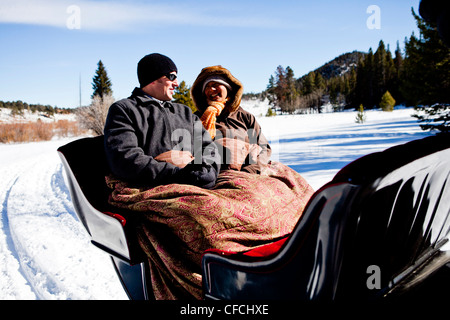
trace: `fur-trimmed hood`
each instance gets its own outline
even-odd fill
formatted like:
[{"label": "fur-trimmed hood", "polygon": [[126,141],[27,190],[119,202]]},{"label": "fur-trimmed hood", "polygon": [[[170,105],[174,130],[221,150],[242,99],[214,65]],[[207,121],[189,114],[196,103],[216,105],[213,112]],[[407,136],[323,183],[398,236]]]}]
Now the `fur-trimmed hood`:
[{"label": "fur-trimmed hood", "polygon": [[239,108],[244,89],[242,83],[232,75],[230,71],[220,65],[203,68],[192,86],[191,91],[191,96],[194,102],[196,107],[201,114],[205,111],[208,106],[206,102],[206,99],[202,91],[204,81],[209,77],[215,75],[219,75],[227,79],[232,88],[231,92],[228,90],[228,95],[229,99],[225,107],[225,112],[230,113],[235,111]]}]

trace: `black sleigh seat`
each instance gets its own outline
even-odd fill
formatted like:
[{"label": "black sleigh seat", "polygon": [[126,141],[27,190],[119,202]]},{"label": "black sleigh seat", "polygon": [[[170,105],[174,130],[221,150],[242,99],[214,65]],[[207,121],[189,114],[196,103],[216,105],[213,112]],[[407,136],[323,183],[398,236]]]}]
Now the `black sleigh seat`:
[{"label": "black sleigh seat", "polygon": [[138,245],[135,233],[135,221],[130,213],[110,206],[107,201],[109,193],[104,177],[109,173],[104,151],[104,136],[98,136],[79,139],[58,148],[58,152],[65,169],[72,201],[76,214],[86,230],[89,234],[93,244],[110,255],[115,269],[124,288],[130,299],[141,300],[147,300],[152,298],[152,293],[147,290],[147,284],[149,280],[148,261]]},{"label": "black sleigh seat", "polygon": [[[235,254],[212,249],[204,255],[202,263],[204,295],[206,299],[262,299],[335,301],[376,300],[431,297],[442,294],[450,298],[450,195],[450,135],[440,135],[417,140],[360,158],[341,169],[331,181],[315,192],[290,237],[248,252]],[[441,291],[433,292],[437,288]]]},{"label": "black sleigh seat", "polygon": [[[204,299],[281,299],[312,300],[377,299],[406,292],[442,269],[447,270],[446,264],[450,262],[450,137],[443,135],[417,140],[357,159],[338,172],[333,180],[315,192],[292,233],[286,238],[245,253],[234,253],[211,250],[204,254],[202,263]],[[148,262],[138,246],[134,233],[135,223],[129,213],[110,207],[107,202],[108,192],[104,178],[108,171],[103,148],[103,136],[80,139],[59,148],[58,151],[66,171],[73,204],[77,214],[90,236],[93,244],[110,254],[118,275],[130,299],[152,299],[152,293],[148,290],[149,270]]]}]

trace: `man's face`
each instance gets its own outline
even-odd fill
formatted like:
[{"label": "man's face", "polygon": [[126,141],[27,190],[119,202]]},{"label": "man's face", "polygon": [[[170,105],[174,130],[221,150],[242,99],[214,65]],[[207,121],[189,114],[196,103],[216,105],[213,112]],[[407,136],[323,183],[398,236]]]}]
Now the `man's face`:
[{"label": "man's face", "polygon": [[[178,86],[178,81],[176,77],[172,82],[167,76],[163,76],[144,87],[143,91],[147,93],[156,99],[164,101],[171,101],[175,90]],[[176,72],[172,72],[170,73],[176,75]]]}]

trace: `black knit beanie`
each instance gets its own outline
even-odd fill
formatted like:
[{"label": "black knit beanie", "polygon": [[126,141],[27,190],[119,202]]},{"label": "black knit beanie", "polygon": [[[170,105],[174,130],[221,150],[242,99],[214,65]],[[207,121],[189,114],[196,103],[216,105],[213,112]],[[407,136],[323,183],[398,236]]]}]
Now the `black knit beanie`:
[{"label": "black knit beanie", "polygon": [[145,87],[145,86],[161,77],[174,71],[178,72],[177,68],[173,61],[168,57],[161,54],[156,53],[152,53],[144,57],[139,61],[137,69],[138,78],[141,88]]}]

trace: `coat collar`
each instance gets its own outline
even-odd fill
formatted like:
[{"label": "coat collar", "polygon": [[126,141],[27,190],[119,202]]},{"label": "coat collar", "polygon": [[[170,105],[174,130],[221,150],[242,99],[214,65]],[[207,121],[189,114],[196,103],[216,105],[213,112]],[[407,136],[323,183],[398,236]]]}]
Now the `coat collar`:
[{"label": "coat collar", "polygon": [[164,107],[168,105],[171,106],[173,105],[168,101],[162,101],[151,96],[144,92],[141,88],[137,87],[133,90],[131,97],[129,98],[133,98],[137,100],[143,105],[150,103],[155,102],[159,105]]}]

